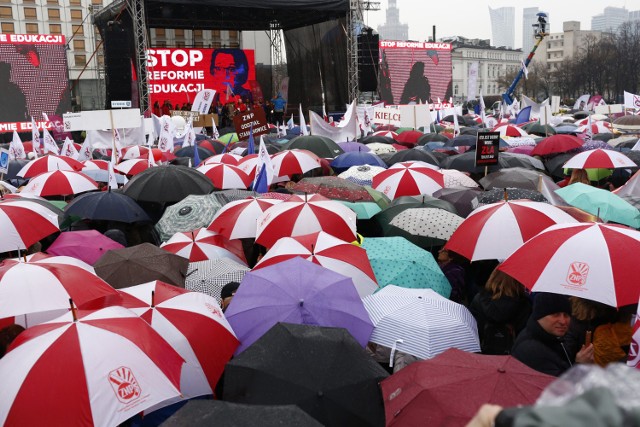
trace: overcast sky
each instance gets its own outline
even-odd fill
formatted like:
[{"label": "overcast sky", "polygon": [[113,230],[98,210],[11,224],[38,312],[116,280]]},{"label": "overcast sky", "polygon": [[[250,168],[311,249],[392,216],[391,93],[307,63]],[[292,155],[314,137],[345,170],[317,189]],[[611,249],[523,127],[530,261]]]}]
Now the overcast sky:
[{"label": "overcast sky", "polygon": [[[436,37],[451,36],[457,35],[472,38],[491,39],[491,31],[488,4],[493,8],[508,6],[515,6],[515,48],[522,48],[522,8],[527,7],[537,7],[542,11],[549,13],[551,25],[551,32],[562,32],[562,22],[576,20],[581,22],[581,29],[591,29],[591,16],[602,13],[606,6],[625,7],[631,11],[640,10],[640,0],[539,0],[535,1],[523,0],[514,1],[510,0],[458,0],[454,2],[425,0],[397,0],[397,6],[400,11],[400,22],[409,24],[409,39],[424,41],[431,35],[433,25],[436,25]],[[388,0],[380,0],[380,11],[372,11],[364,13],[365,23],[377,30],[377,26],[385,22]]]}]

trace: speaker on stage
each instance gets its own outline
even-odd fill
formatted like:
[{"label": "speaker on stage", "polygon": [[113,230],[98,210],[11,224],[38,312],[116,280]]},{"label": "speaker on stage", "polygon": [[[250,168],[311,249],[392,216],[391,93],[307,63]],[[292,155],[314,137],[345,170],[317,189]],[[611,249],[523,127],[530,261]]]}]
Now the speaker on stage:
[{"label": "speaker on stage", "polygon": [[132,75],[133,39],[132,28],[124,22],[116,21],[110,21],[103,32],[103,36],[105,59],[106,108],[110,108],[111,100],[132,100]]},{"label": "speaker on stage", "polygon": [[379,63],[379,34],[373,34],[373,29],[369,28],[364,28],[359,36],[357,36],[358,52],[358,86],[360,91],[366,92],[377,91],[377,79]]}]

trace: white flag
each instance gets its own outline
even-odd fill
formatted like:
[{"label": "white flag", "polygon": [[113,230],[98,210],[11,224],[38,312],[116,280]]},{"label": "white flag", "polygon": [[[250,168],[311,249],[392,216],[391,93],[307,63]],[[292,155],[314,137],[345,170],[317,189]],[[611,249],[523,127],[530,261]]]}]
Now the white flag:
[{"label": "white flag", "polygon": [[113,145],[112,149],[115,150],[117,154],[116,161],[116,163],[118,159],[122,158],[122,148],[121,135],[118,129],[113,129]]},{"label": "white flag", "polygon": [[109,163],[108,170],[108,177],[109,181],[108,183],[109,189],[116,190],[118,187],[116,176],[114,171],[115,157],[115,151],[112,151],[112,154],[111,159]]},{"label": "white flag", "polygon": [[524,61],[524,59],[521,59],[521,65],[523,73],[524,73],[525,79],[528,79],[528,70]]},{"label": "white flag", "polygon": [[307,129],[305,119],[303,113],[301,104],[299,104],[300,127],[301,135],[309,135],[309,131]]},{"label": "white flag", "polygon": [[93,158],[92,153],[93,149],[91,140],[90,133],[87,133],[87,135],[76,157],[76,160],[81,161],[89,160]]},{"label": "white flag", "polygon": [[14,129],[13,133],[13,137],[9,147],[9,159],[26,159],[26,153],[23,144],[17,132]]},{"label": "white flag", "polygon": [[481,91],[480,94],[479,99],[480,109],[480,113],[483,127],[486,127],[486,115],[485,110],[486,108],[482,93]]},{"label": "white flag", "polygon": [[171,120],[169,116],[163,116],[161,119],[161,130],[158,142],[158,147],[161,151],[166,152],[173,152],[173,145],[174,140],[173,136]]},{"label": "white flag", "polygon": [[268,189],[272,182],[274,177],[274,171],[270,156],[265,145],[263,136],[261,135],[258,153],[258,163],[256,169],[256,177],[253,184],[253,190],[263,194],[268,191]]},{"label": "white flag", "polygon": [[212,89],[204,89],[197,94],[192,105],[191,111],[196,111],[203,115],[208,113],[215,95],[216,91]]},{"label": "white flag", "polygon": [[454,127],[454,131],[453,136],[456,137],[460,135],[460,129],[457,116],[457,112],[454,108],[453,117]]},{"label": "white flag", "polygon": [[638,95],[624,91],[624,106],[625,108],[634,109],[640,109],[640,95]]},{"label": "white flag", "polygon": [[51,152],[57,155],[61,154],[60,153],[59,148],[56,143],[54,138],[51,135],[46,129],[43,129],[44,152],[46,153]]},{"label": "white flag", "polygon": [[291,114],[291,118],[287,121],[287,127],[288,129],[292,129],[295,125],[294,123],[293,114]]},{"label": "white flag", "polygon": [[584,138],[584,143],[587,143],[592,141],[593,137],[592,122],[592,118],[590,114],[588,117],[588,122],[587,127]]},{"label": "white flag", "polygon": [[220,136],[219,132],[216,126],[215,120],[212,116],[212,137],[217,140]]},{"label": "white flag", "polygon": [[193,118],[189,117],[185,126],[185,134],[182,146],[184,149],[184,147],[195,146],[196,144],[196,135],[192,125],[192,119]]},{"label": "white flag", "polygon": [[31,120],[32,124],[32,148],[33,158],[37,158],[40,151],[40,134],[33,116]]},{"label": "white flag", "polygon": [[78,154],[78,152],[70,138],[66,137],[64,144],[61,151],[61,155],[73,158],[77,158]]}]

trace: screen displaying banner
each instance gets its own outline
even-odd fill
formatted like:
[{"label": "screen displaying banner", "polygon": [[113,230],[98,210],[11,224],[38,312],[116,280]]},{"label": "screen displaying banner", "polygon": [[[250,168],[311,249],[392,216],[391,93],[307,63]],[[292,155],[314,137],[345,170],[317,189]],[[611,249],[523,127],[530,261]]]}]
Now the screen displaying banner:
[{"label": "screen displaying banner", "polygon": [[45,117],[50,116],[61,116],[71,109],[65,37],[61,35],[27,34],[0,34],[0,92],[1,96],[0,109],[0,132],[27,132],[31,130],[31,117],[35,118],[37,127],[51,129],[55,126]]},{"label": "screen displaying banner", "polygon": [[412,42],[383,40],[379,42],[380,56],[380,79],[378,88],[381,99],[388,104],[401,104],[435,102],[447,100],[452,96],[452,70],[451,43]]},{"label": "screen displaying banner", "polygon": [[213,102],[215,106],[219,102],[226,103],[228,98],[238,96],[251,99],[251,81],[255,81],[255,74],[254,51],[234,48],[205,49],[193,48],[152,48],[147,50],[147,67],[151,104],[157,102],[161,108],[167,100],[171,104],[173,109],[186,103],[193,103],[197,94],[204,89],[217,90]]}]

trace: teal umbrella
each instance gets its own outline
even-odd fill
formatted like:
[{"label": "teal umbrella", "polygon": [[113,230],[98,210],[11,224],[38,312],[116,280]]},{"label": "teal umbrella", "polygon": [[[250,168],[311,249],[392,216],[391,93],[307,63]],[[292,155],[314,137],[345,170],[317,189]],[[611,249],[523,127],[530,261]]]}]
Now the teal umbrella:
[{"label": "teal umbrella", "polygon": [[357,216],[357,219],[369,219],[381,211],[380,207],[377,203],[373,202],[350,202],[341,200],[337,200],[355,212]]},{"label": "teal umbrella", "polygon": [[614,222],[636,228],[640,228],[640,211],[632,205],[615,194],[605,190],[581,183],[575,183],[566,187],[555,190],[556,194],[560,196],[569,204],[597,216],[604,221],[609,222]]},{"label": "teal umbrella", "polygon": [[364,239],[361,247],[366,250],[379,286],[382,287],[391,284],[407,288],[428,288],[433,290],[446,298],[450,296],[451,286],[439,267],[431,253],[413,244],[403,237],[368,238]]}]

